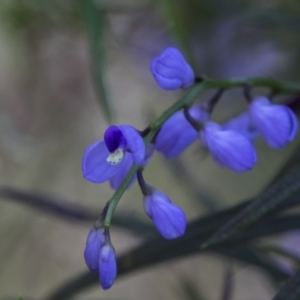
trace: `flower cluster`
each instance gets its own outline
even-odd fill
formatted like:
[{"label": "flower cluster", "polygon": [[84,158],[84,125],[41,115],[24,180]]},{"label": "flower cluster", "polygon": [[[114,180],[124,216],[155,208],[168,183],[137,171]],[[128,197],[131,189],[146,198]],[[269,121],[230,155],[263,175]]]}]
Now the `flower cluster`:
[{"label": "flower cluster", "polygon": [[117,266],[116,262],[115,251],[110,241],[108,230],[106,235],[102,229],[93,227],[90,231],[86,242],[86,246],[85,250],[84,255],[85,260],[88,267],[92,272],[99,272],[99,280],[104,290],[105,289],[109,289],[112,285],[116,277],[117,273]]},{"label": "flower cluster", "polygon": [[[162,192],[147,184],[142,176],[142,170],[147,164],[155,150],[163,154],[167,159],[176,157],[197,140],[209,150],[215,162],[235,172],[244,172],[252,169],[257,160],[257,156],[253,143],[258,136],[262,137],[271,148],[278,149],[283,147],[295,138],[298,130],[298,121],[292,110],[284,105],[273,104],[270,99],[261,96],[255,98],[247,97],[248,103],[248,110],[224,124],[219,124],[211,120],[211,114],[214,107],[221,97],[223,90],[219,90],[214,96],[202,105],[196,104],[174,112],[169,118],[164,121],[150,142],[145,143],[143,138],[152,130],[151,126],[141,133],[130,125],[109,126],[104,134],[104,138],[90,145],[84,153],[82,164],[82,170],[84,178],[94,183],[102,183],[109,180],[112,189],[126,189],[137,179],[144,197],[143,204],[146,215],[151,219],[158,232],[166,239],[180,238],[184,234],[186,227],[186,217],[184,211],[176,205]],[[116,278],[117,270],[115,251],[111,243],[109,235],[109,226],[102,223],[108,210],[104,209],[103,214],[96,224],[91,230],[88,236],[84,255],[86,263],[90,270],[94,272],[99,272],[99,280],[104,289],[110,288]],[[170,47],[164,50],[161,55],[155,58],[151,64],[151,70],[155,80],[160,87],[167,90],[185,89],[190,87],[198,82],[192,69],[178,49]],[[125,184],[121,185],[133,164],[140,167],[136,173]]]},{"label": "flower cluster", "polygon": [[[199,113],[200,107],[194,106],[189,110],[192,117],[199,122],[202,122],[202,128],[198,133],[191,123],[186,120],[183,112],[178,112],[171,117],[167,121],[162,127],[156,138],[156,150],[160,152],[167,158],[171,158],[177,156],[198,139],[210,151],[212,156],[217,163],[230,169],[236,172],[243,172],[252,169],[257,160],[253,142],[260,135],[272,149],[278,149],[283,148],[286,144],[294,139],[298,130],[298,121],[293,111],[288,107],[284,105],[272,104],[270,100],[264,97],[257,97],[252,100],[247,111],[235,118],[222,125],[206,120],[210,119],[205,112]],[[194,114],[198,110],[198,115]]]},{"label": "flower cluster", "polygon": [[[278,149],[283,147],[289,142],[293,140],[298,130],[298,121],[293,111],[285,105],[278,105],[272,104],[270,100],[265,97],[260,96],[250,100],[248,111],[235,118],[222,126],[214,122],[210,122],[210,114],[213,107],[205,110],[197,105],[189,109],[189,113],[194,122],[198,122],[200,126],[196,127],[186,119],[185,114],[181,111],[177,112],[165,122],[157,136],[156,141],[156,150],[160,152],[167,158],[172,158],[178,155],[198,139],[210,152],[214,160],[219,164],[236,172],[243,172],[252,169],[257,160],[256,152],[253,146],[253,142],[255,138],[261,135],[266,142],[271,148]],[[174,82],[176,78],[178,81],[191,83],[195,82],[195,78],[192,80],[193,73],[184,71],[188,68],[187,63],[182,55],[178,56],[176,48],[168,48],[158,57],[153,60],[151,69],[155,79],[160,87],[164,89],[171,89],[167,81]],[[176,88],[185,88],[181,85],[177,85]],[[153,65],[158,67],[153,72]],[[179,70],[182,70],[179,76]],[[173,63],[169,62],[173,59]],[[165,71],[169,68],[169,72]]]}]

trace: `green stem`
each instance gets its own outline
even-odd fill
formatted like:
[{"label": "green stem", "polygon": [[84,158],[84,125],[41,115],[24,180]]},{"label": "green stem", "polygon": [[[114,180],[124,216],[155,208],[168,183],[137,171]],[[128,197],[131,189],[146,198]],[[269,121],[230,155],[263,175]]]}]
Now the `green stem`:
[{"label": "green stem", "polygon": [[203,81],[206,85],[206,89],[221,88],[228,89],[238,87],[242,87],[246,85],[250,87],[264,87],[269,88],[273,91],[277,93],[285,94],[289,94],[300,93],[300,84],[294,83],[289,83],[291,82],[285,83],[281,82],[272,78],[260,77],[250,78],[246,78],[220,79],[214,79],[206,77],[203,77]]},{"label": "green stem", "polygon": [[159,129],[167,119],[168,119],[177,111],[181,109],[185,106],[187,106],[193,103],[194,102],[196,97],[206,88],[207,88],[206,84],[203,82],[199,84],[194,86],[193,88],[189,90],[187,94],[186,94],[179,100],[175,103],[160,116],[157,120],[153,122],[150,126],[151,129]]},{"label": "green stem", "polygon": [[104,227],[109,227],[111,222],[112,216],[117,205],[122,196],[126,189],[132,178],[138,170],[139,166],[135,164],[133,164],[122,183],[121,184],[112,197],[108,202],[108,208],[105,216],[104,223]]},{"label": "green stem", "polygon": [[97,96],[98,101],[101,107],[104,112],[108,122],[111,123],[114,113],[113,104],[110,97],[108,86],[108,80],[106,71],[107,69],[106,58],[105,45],[106,41],[105,36],[105,32],[106,20],[105,11],[98,8],[94,0],[82,0],[82,8],[85,18],[89,42],[90,46],[91,58],[91,63],[93,75]]},{"label": "green stem", "polygon": [[[197,85],[193,88],[185,95],[173,105],[168,109],[154,122],[150,126],[151,129],[144,139],[145,145],[147,147],[165,121],[177,111],[187,105],[191,104],[199,94],[200,92],[204,90],[205,86],[204,84]],[[123,181],[112,197],[108,202],[108,207],[104,221],[104,227],[110,227],[112,217],[115,209],[118,203],[126,189],[128,185],[140,166],[133,164],[131,168]]]}]

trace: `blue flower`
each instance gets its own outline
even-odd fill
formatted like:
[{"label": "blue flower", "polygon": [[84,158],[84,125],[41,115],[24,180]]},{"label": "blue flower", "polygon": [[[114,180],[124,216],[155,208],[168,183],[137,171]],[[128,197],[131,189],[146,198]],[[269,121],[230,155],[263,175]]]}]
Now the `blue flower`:
[{"label": "blue flower", "polygon": [[266,142],[271,148],[278,149],[284,147],[286,144],[294,139],[297,133],[298,129],[298,121],[296,116],[291,109],[284,105],[276,105],[271,103],[270,100],[264,97],[256,97],[251,103],[249,108],[252,121],[254,125],[260,133]]},{"label": "blue flower", "polygon": [[244,112],[222,125],[223,129],[228,130],[232,130],[237,132],[243,135],[253,142],[259,135],[258,131],[254,125],[248,112]]},{"label": "blue flower", "polygon": [[86,247],[84,252],[84,256],[86,264],[91,271],[94,272],[98,271],[99,263],[99,254],[102,246],[105,240],[105,237],[102,229],[95,229],[94,227],[90,230],[86,243]]},{"label": "blue flower", "polygon": [[184,211],[180,208],[172,203],[170,199],[166,195],[160,191],[154,190],[151,194],[144,197],[144,209],[149,218],[151,218],[155,226],[162,236],[166,239],[174,239],[179,237],[183,235],[185,231],[186,227],[186,217]]},{"label": "blue flower", "polygon": [[[165,122],[157,135],[155,142],[156,150],[164,154],[165,158],[172,158],[177,156],[193,143],[198,137],[198,133],[186,119],[182,110],[173,115]],[[206,122],[209,118],[209,114],[201,109],[199,106],[194,106],[189,109],[190,115],[197,121],[202,122],[200,121]]]},{"label": "blue flower", "polygon": [[212,122],[208,122],[200,133],[200,138],[204,145],[208,148],[212,155],[215,161],[221,165],[226,167],[236,172],[242,172],[250,170],[257,161],[256,154],[255,150],[251,142],[243,135],[233,130],[224,130],[221,126],[217,124]]},{"label": "blue flower", "polygon": [[195,78],[194,72],[183,56],[179,50],[173,47],[167,47],[158,57],[154,58],[151,64],[151,70],[154,77],[158,85],[163,89],[169,90],[173,90],[181,88],[184,89],[188,88],[194,84]]},{"label": "blue flower", "polygon": [[117,274],[117,267],[116,260],[115,251],[113,247],[110,243],[106,243],[101,249],[99,259],[99,279],[102,286],[105,290],[110,288],[114,282]]},{"label": "blue flower", "polygon": [[104,139],[91,144],[86,150],[83,157],[82,166],[82,170],[84,178],[95,183],[102,183],[110,179],[114,180],[113,177],[119,173],[123,175],[125,168],[127,171],[130,167],[128,168],[133,162],[137,164],[143,164],[145,157],[145,145],[143,140],[139,133],[132,127],[128,125],[121,125],[119,126],[109,126],[105,133]]}]

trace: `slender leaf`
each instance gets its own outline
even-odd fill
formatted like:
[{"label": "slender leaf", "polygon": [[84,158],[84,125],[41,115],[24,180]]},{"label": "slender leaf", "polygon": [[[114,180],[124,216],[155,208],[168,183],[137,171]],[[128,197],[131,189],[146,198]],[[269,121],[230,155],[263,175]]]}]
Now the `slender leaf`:
[{"label": "slender leaf", "polygon": [[242,249],[231,249],[223,247],[218,253],[223,256],[233,259],[242,263],[247,264],[253,265],[258,267],[265,271],[268,276],[273,280],[278,282],[287,278],[290,274],[282,266],[272,259],[265,255],[263,255],[256,250],[256,248],[250,247],[246,247]]},{"label": "slender leaf", "polygon": [[113,117],[113,109],[112,102],[109,96],[108,86],[106,72],[105,47],[105,11],[98,8],[93,0],[82,0],[83,11],[85,16],[87,30],[89,39],[91,54],[91,65],[94,75],[95,85],[99,100],[102,108],[108,121],[111,122]]},{"label": "slender leaf", "polygon": [[300,256],[282,247],[274,245],[265,245],[260,247],[259,246],[258,250],[264,253],[273,253],[279,255],[292,261],[300,265]]},{"label": "slender leaf", "polygon": [[269,186],[273,185],[276,181],[277,181],[285,174],[290,170],[300,165],[300,145],[298,145],[293,152],[292,155],[291,155],[283,166],[275,176],[272,181],[271,181]]},{"label": "slender leaf", "polygon": [[[279,217],[261,220],[261,221],[246,229],[242,230],[235,235],[230,237],[228,240],[229,245],[234,242],[237,243],[241,243],[251,241],[251,240],[263,237],[282,233],[300,228],[300,214],[292,214],[294,215],[281,216]],[[227,245],[227,240],[223,240],[221,245]]]},{"label": "slender leaf", "polygon": [[260,196],[249,204],[249,205],[226,223],[219,228],[220,229],[215,233],[206,241],[202,245],[203,248],[207,247],[214,244],[218,243],[226,239],[235,233],[240,229],[244,227],[248,226],[253,223],[259,219],[264,215],[275,208],[282,202],[288,199],[291,195],[300,190],[300,168],[298,168],[293,171],[284,176],[284,177]]},{"label": "slender leaf", "polygon": [[300,298],[300,270],[286,282],[272,300],[299,300]]}]

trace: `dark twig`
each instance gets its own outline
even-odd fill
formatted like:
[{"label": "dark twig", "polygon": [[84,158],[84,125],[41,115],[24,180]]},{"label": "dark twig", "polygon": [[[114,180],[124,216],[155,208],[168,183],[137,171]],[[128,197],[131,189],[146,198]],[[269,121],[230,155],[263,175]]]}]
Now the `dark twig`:
[{"label": "dark twig", "polygon": [[18,203],[27,205],[38,210],[52,214],[59,217],[68,219],[74,221],[93,221],[99,217],[100,213],[95,212],[95,210],[90,210],[80,205],[74,203],[70,203],[61,199],[58,199],[44,195],[40,194],[36,194],[24,191],[16,188],[8,187],[0,187],[0,197],[4,199],[11,200]]}]

